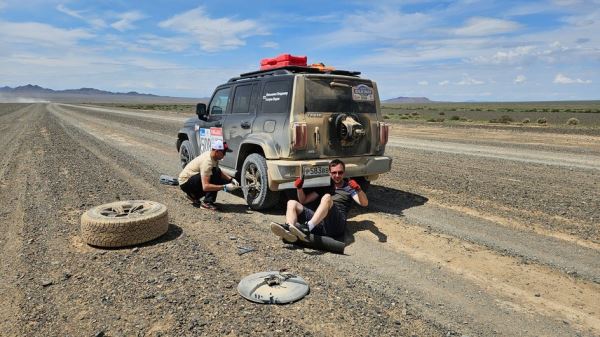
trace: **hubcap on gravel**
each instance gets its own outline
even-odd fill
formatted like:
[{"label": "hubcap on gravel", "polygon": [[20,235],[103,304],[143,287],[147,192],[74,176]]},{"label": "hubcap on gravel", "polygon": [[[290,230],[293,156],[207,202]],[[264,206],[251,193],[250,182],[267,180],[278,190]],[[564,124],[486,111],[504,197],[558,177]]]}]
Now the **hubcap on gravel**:
[{"label": "hubcap on gravel", "polygon": [[271,271],[267,272],[261,272],[250,275],[241,280],[238,286],[238,292],[245,298],[253,302],[269,304],[281,304],[292,303],[301,299],[309,292],[309,287],[305,280],[298,276],[288,273],[276,271]]}]

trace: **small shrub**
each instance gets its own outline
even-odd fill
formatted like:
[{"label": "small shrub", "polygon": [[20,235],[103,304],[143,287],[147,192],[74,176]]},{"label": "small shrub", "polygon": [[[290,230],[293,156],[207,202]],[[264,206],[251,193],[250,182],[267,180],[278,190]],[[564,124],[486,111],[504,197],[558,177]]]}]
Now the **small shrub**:
[{"label": "small shrub", "polygon": [[383,118],[386,119],[390,119],[390,116],[388,115],[384,115]]},{"label": "small shrub", "polygon": [[498,121],[498,122],[503,123],[508,123],[513,122],[513,120],[510,116],[506,115],[502,115]]},{"label": "small shrub", "polygon": [[460,119],[459,120],[464,122],[468,122],[466,121],[470,122],[472,120],[468,120],[468,119],[464,117],[460,117]]},{"label": "small shrub", "polygon": [[551,112],[560,112],[560,110],[558,109],[552,109]]},{"label": "small shrub", "polygon": [[548,121],[544,118],[538,118],[537,121],[538,124],[546,124],[547,122]]},{"label": "small shrub", "polygon": [[524,118],[522,121],[523,124],[527,124],[530,123],[530,119],[528,118]]},{"label": "small shrub", "polygon": [[496,119],[491,119],[490,118],[489,123],[498,123],[500,122]]},{"label": "small shrub", "polygon": [[420,114],[417,112],[412,112],[411,115],[413,116],[417,116]]},{"label": "small shrub", "polygon": [[410,119],[410,117],[408,116],[401,116],[400,119],[405,120]]},{"label": "small shrub", "polygon": [[454,115],[450,117],[450,120],[455,121],[460,120],[460,116]]},{"label": "small shrub", "polygon": [[577,125],[579,124],[579,120],[576,118],[569,118],[567,121],[567,125]]},{"label": "small shrub", "polygon": [[443,112],[439,112],[439,115],[443,115],[441,116],[445,115],[445,112],[441,111]]},{"label": "small shrub", "polygon": [[430,122],[444,122],[445,119],[443,118],[431,118],[426,121]]}]

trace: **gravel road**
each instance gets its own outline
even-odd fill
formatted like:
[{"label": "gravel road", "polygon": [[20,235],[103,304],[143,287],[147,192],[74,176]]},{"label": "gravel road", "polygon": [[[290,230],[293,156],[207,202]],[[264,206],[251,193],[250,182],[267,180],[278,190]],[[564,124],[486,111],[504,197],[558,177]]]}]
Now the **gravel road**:
[{"label": "gravel road", "polygon": [[[370,206],[350,214],[346,255],[336,255],[286,245],[269,233],[268,222],[283,220],[281,209],[263,213],[250,211],[238,195],[218,193],[224,211],[216,213],[192,207],[177,187],[158,184],[159,174],[178,175],[178,156],[174,147],[176,133],[185,117],[171,112],[149,112],[60,104],[0,104],[0,301],[0,330],[3,336],[264,336],[599,336],[600,329],[600,135],[469,128],[452,128],[436,125],[394,124],[387,152],[395,160],[392,171],[380,177],[369,190]],[[79,237],[79,218],[84,211],[99,204],[128,199],[147,199],[163,203],[169,207],[170,227],[166,236],[136,247],[104,250],[85,245]],[[297,303],[283,306],[256,305],[237,295],[236,284],[248,274],[281,268],[303,277],[311,287],[309,295]],[[256,250],[239,256],[239,247],[251,247]]]}]

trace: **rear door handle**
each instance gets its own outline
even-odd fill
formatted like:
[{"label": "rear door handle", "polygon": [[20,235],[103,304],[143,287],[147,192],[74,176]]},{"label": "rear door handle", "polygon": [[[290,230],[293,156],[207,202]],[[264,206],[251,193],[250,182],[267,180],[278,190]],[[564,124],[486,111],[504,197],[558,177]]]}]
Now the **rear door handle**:
[{"label": "rear door handle", "polygon": [[245,121],[244,120],[241,124],[241,127],[244,129],[249,129],[251,126],[249,122]]}]

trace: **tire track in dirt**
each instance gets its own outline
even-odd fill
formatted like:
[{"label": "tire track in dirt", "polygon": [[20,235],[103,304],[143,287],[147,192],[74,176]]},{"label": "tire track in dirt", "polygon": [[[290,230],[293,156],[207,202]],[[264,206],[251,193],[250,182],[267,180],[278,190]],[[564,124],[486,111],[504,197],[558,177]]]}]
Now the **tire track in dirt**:
[{"label": "tire track in dirt", "polygon": [[23,246],[31,243],[23,240],[24,225],[26,192],[35,162],[36,153],[24,143],[26,139],[39,136],[35,131],[29,128],[39,117],[40,106],[33,106],[29,105],[0,116],[3,124],[7,126],[1,134],[0,139],[3,146],[4,154],[0,160],[0,258],[0,297],[2,301],[0,308],[0,331],[7,335],[20,335],[22,325],[19,319],[22,315],[22,306],[26,299],[19,290],[19,286],[25,276],[17,267],[21,262],[22,258]]}]

